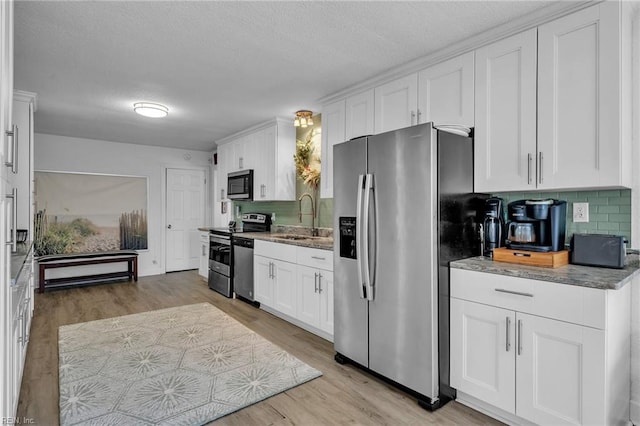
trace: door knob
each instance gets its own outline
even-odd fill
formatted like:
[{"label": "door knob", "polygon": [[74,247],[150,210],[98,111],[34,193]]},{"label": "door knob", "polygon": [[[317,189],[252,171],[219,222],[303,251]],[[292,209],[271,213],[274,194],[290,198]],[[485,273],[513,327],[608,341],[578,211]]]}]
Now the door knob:
[{"label": "door knob", "polygon": [[170,224],[166,227],[169,229],[173,228],[172,227],[172,225]]}]

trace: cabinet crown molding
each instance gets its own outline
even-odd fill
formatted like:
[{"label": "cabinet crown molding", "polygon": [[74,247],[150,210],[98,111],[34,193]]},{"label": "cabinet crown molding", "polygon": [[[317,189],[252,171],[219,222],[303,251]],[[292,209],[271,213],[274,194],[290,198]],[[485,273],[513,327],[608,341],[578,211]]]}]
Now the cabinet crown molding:
[{"label": "cabinet crown molding", "polygon": [[19,101],[27,103],[31,102],[33,105],[33,110],[36,111],[37,109],[37,99],[38,95],[35,93],[26,91],[18,90],[14,90],[14,101]]},{"label": "cabinet crown molding", "polygon": [[331,103],[373,88],[379,85],[416,72],[497,41],[535,27],[563,16],[602,2],[602,0],[594,1],[560,1],[522,17],[501,25],[479,34],[460,41],[426,56],[418,58],[393,68],[376,76],[319,99],[318,102],[322,105]]},{"label": "cabinet crown molding", "polygon": [[216,141],[215,142],[217,146],[229,143],[241,137],[251,134],[255,132],[269,127],[275,125],[280,126],[284,126],[289,125],[293,128],[293,118],[289,119],[282,117],[277,117],[255,125],[243,130],[227,136],[223,138]]}]

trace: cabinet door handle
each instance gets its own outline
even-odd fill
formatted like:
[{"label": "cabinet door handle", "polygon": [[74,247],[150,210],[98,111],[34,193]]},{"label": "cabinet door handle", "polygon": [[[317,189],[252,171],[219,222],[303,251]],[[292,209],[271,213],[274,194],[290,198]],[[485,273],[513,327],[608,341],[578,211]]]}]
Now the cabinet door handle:
[{"label": "cabinet door handle", "polygon": [[29,341],[30,335],[30,331],[28,325],[29,321],[30,311],[29,306],[30,298],[24,301],[24,306],[23,317],[24,315],[23,324],[24,325],[23,332],[23,346],[27,344]]},{"label": "cabinet door handle", "polygon": [[261,186],[261,197],[266,197],[266,186],[267,185],[263,184]]},{"label": "cabinet door handle", "polygon": [[7,195],[6,194],[6,198],[11,200],[12,206],[11,214],[12,218],[11,223],[11,230],[10,235],[11,237],[9,241],[6,241],[6,244],[11,246],[11,250],[13,253],[17,252],[17,220],[18,212],[17,205],[18,192],[17,188],[13,188],[12,193]]},{"label": "cabinet door handle", "polygon": [[421,120],[421,114],[422,114],[420,110],[421,109],[417,109],[417,123],[415,124],[420,124]]},{"label": "cabinet door handle", "polygon": [[315,256],[311,256],[312,259],[321,260],[326,260],[326,258],[324,257]]},{"label": "cabinet door handle", "polygon": [[539,180],[539,184],[542,184],[543,182],[543,153],[541,152],[539,152],[539,174],[538,178]]},{"label": "cabinet door handle", "polygon": [[268,275],[269,279],[273,278],[272,271],[272,265],[273,265],[270,261],[269,264],[269,270]]},{"label": "cabinet door handle", "polygon": [[506,352],[509,352],[510,350],[511,345],[510,340],[510,318],[508,315],[506,318]]},{"label": "cabinet door handle", "polygon": [[531,169],[532,157],[531,153],[528,153],[527,156],[527,164],[528,172],[527,170],[528,175],[527,180],[527,184],[531,184],[532,183],[531,176]]},{"label": "cabinet door handle", "polygon": [[493,289],[498,292],[505,293],[522,296],[529,297],[534,297],[534,295],[530,293],[519,292],[515,291],[508,290],[497,288]]},{"label": "cabinet door handle", "polygon": [[243,157],[239,157],[239,168],[242,169],[243,167]]},{"label": "cabinet door handle", "polygon": [[414,125],[414,120],[416,116],[415,110],[414,112],[412,109],[410,119],[410,125]]},{"label": "cabinet door handle", "polygon": [[314,293],[318,293],[318,273],[314,273]]},{"label": "cabinet door handle", "polygon": [[20,331],[18,337],[18,343],[19,343],[23,344],[24,340],[24,312],[21,312],[20,316],[19,314],[20,327]]},{"label": "cabinet door handle", "polygon": [[201,255],[204,256],[205,256],[205,246],[204,244],[200,247],[202,248],[202,252]]},{"label": "cabinet door handle", "polygon": [[219,190],[221,191],[220,194],[221,194],[220,197],[222,199],[226,198],[224,196],[224,189]]},{"label": "cabinet door handle", "polygon": [[4,166],[11,167],[12,173],[17,174],[18,170],[18,127],[14,124],[11,131],[6,131],[6,136],[11,139],[11,144],[7,146],[11,146],[11,161],[6,161]]},{"label": "cabinet door handle", "polygon": [[318,273],[318,293],[321,294],[322,292],[322,287],[321,283],[322,275],[321,273]]},{"label": "cabinet door handle", "polygon": [[522,351],[522,320],[518,320],[517,326],[518,324],[517,331],[517,343],[518,347],[517,352],[518,355],[521,355]]}]

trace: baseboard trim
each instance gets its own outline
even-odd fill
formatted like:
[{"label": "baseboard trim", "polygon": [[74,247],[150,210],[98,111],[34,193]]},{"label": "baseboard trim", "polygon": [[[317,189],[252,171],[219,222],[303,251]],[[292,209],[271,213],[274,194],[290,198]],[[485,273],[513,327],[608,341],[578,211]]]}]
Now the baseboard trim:
[{"label": "baseboard trim", "polygon": [[290,323],[305,330],[333,343],[333,335],[329,334],[324,331],[303,322],[299,320],[281,312],[274,308],[261,304],[259,308]]}]

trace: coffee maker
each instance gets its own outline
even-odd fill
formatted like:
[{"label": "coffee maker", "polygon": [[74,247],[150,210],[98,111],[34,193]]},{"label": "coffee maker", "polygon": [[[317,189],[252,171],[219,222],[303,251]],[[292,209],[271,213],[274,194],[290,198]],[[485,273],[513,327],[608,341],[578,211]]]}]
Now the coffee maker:
[{"label": "coffee maker", "polygon": [[504,211],[503,206],[504,202],[501,198],[491,197],[485,200],[485,204],[483,226],[483,256],[491,257],[495,248],[503,247],[505,240]]},{"label": "coffee maker", "polygon": [[507,235],[505,243],[506,247],[510,249],[540,252],[552,252],[565,250],[566,213],[567,207],[567,201],[551,199],[534,199],[532,200],[520,200],[509,203],[508,208],[508,216]]}]

